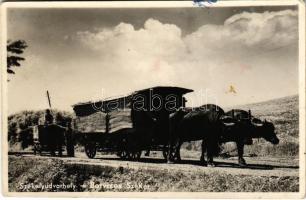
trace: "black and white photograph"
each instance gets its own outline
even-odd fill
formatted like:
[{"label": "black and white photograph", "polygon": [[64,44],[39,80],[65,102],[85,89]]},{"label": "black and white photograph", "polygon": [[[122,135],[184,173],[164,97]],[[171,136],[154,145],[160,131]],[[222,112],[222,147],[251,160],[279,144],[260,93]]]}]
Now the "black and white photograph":
[{"label": "black and white photograph", "polygon": [[261,2],[239,1],[196,0],[192,1],[146,2],[80,2],[2,3],[2,36],[3,57],[1,78],[2,156],[2,172],[4,193],[8,196],[39,195],[47,197],[52,195],[76,197],[75,194],[124,197],[136,195],[151,197],[175,197],[182,198],[215,196],[220,198],[241,197],[263,198],[268,196],[281,198],[302,197],[305,192],[305,77],[305,6],[302,0]]}]

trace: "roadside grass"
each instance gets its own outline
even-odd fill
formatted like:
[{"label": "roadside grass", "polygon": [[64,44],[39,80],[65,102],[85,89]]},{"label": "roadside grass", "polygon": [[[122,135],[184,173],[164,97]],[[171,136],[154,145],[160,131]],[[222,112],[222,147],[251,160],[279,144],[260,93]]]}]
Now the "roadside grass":
[{"label": "roadside grass", "polygon": [[217,171],[208,173],[204,168],[195,172],[164,169],[156,169],[138,168],[138,169],[120,166],[116,167],[79,164],[66,164],[62,161],[50,158],[42,160],[34,158],[15,157],[9,156],[9,191],[29,191],[33,192],[42,191],[55,191],[55,189],[44,188],[46,189],[36,188],[20,189],[20,184],[60,184],[73,184],[78,187],[67,189],[59,189],[56,191],[98,191],[100,192],[105,191],[140,192],[144,191],[149,192],[180,192],[184,191],[193,192],[298,192],[299,188],[299,178],[294,176],[287,176],[279,177],[275,176],[235,175]]},{"label": "roadside grass", "polygon": [[[244,151],[244,155],[247,156],[267,156],[286,157],[290,157],[295,156],[293,157],[298,157],[299,153],[299,146],[298,142],[292,141],[282,140],[281,139],[279,144],[277,145],[273,145],[269,143],[262,140],[256,141],[258,140],[255,140],[252,145],[245,145]],[[230,156],[237,156],[238,154],[236,146],[236,144],[232,142],[223,145],[223,149],[221,153],[221,154],[224,153]]]},{"label": "roadside grass", "polygon": [[43,160],[17,157],[9,157],[9,171],[8,175],[9,189],[11,191],[19,191],[23,192],[28,191],[42,191],[38,189],[32,189],[28,188],[28,189],[24,188],[21,190],[22,184],[27,184],[31,183],[35,184],[46,183],[58,184],[59,177],[63,177],[64,173],[64,169],[61,161],[56,161],[52,159]]}]

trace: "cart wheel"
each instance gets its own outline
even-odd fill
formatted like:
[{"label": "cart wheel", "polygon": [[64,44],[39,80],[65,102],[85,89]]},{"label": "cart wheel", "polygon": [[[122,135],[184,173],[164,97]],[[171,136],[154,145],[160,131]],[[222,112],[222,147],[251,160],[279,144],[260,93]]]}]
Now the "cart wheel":
[{"label": "cart wheel", "polygon": [[94,158],[96,154],[96,144],[94,143],[87,143],[85,146],[85,152],[89,159],[90,158]]}]

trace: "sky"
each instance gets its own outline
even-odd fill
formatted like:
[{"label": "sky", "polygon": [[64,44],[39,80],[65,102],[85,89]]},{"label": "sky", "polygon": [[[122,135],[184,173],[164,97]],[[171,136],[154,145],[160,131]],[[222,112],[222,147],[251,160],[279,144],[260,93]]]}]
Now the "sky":
[{"label": "sky", "polygon": [[198,8],[144,8],[140,9],[128,8],[84,8],[80,9],[12,8],[8,10],[8,38],[12,40],[21,39],[25,40],[29,45],[23,56],[27,59],[22,63],[22,67],[15,70],[16,75],[9,75],[8,90],[8,110],[9,114],[25,110],[46,109],[48,105],[46,90],[50,92],[52,108],[64,110],[72,110],[71,105],[81,102],[102,99],[107,97],[127,94],[133,91],[155,86],[177,86],[191,89],[195,91],[187,95],[187,106],[197,106],[207,103],[215,103],[223,107],[258,102],[291,95],[298,94],[298,13],[295,7],[250,7]]}]

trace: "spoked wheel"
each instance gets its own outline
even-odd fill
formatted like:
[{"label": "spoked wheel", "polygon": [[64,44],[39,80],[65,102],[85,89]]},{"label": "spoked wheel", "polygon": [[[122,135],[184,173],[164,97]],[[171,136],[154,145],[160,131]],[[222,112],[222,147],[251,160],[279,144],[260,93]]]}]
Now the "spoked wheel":
[{"label": "spoked wheel", "polygon": [[94,158],[96,154],[96,144],[94,143],[87,143],[85,146],[85,152],[89,159],[90,158]]}]

